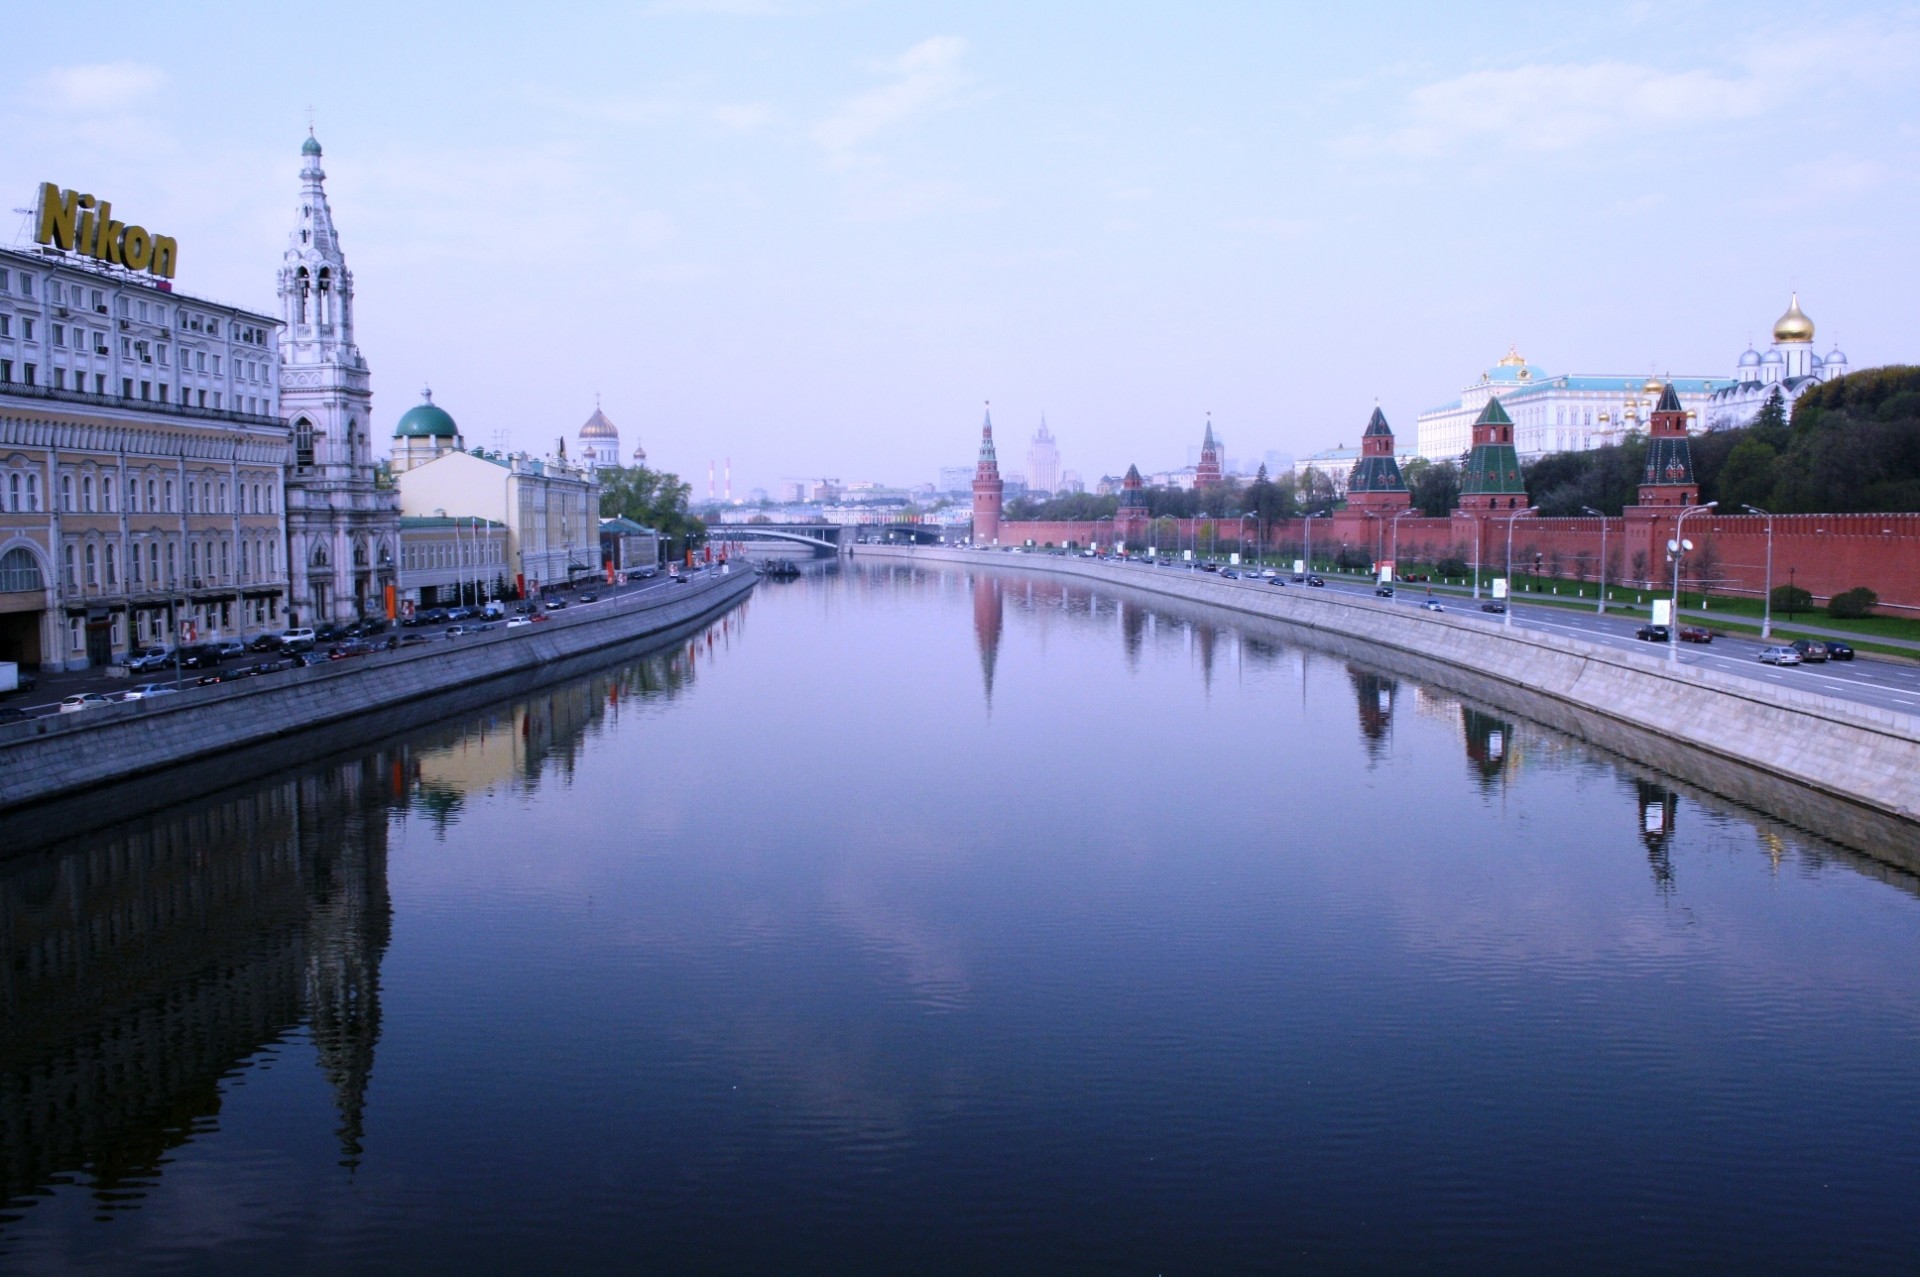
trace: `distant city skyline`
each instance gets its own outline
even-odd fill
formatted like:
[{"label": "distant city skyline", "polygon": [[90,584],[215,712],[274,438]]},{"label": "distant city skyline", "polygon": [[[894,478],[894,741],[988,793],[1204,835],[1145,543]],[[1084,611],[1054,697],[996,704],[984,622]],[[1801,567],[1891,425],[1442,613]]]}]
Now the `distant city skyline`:
[{"label": "distant city skyline", "polygon": [[[1019,455],[1043,415],[1082,477],[1172,466],[1196,443],[1208,412],[1239,458],[1356,443],[1376,400],[1401,436],[1515,343],[1542,370],[1713,371],[1765,328],[1792,290],[1858,368],[1915,360],[1920,330],[1901,281],[1913,277],[1920,32],[1904,5],[1610,4],[1580,10],[1390,6],[1302,14],[1280,7],[1051,8],[669,0],[568,7],[531,28],[504,9],[335,5],[319,29],[304,11],[216,11],[203,22],[152,24],[137,48],[103,54],[75,44],[63,10],[24,10],[9,28],[25,59],[0,100],[0,187],[23,208],[43,180],[95,194],[178,241],[181,290],[270,311],[307,115],[326,150],[330,194],[355,273],[360,342],[372,371],[376,446],[428,383],[472,438],[545,453],[602,404],[627,441],[704,493],[706,465],[731,457],[736,494],[811,473],[917,484],[966,459],[984,398]],[[288,74],[287,50],[338,51],[324,75]]]}]

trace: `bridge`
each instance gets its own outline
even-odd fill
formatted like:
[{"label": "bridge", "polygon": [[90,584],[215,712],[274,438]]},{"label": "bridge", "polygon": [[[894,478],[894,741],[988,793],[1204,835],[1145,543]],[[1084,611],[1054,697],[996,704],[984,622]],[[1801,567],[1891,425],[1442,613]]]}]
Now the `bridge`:
[{"label": "bridge", "polygon": [[710,542],[738,544],[744,552],[755,556],[770,555],[786,547],[800,545],[810,547],[816,557],[836,555],[853,543],[856,528],[849,525],[818,523],[760,523],[732,524],[709,524],[708,534]]}]

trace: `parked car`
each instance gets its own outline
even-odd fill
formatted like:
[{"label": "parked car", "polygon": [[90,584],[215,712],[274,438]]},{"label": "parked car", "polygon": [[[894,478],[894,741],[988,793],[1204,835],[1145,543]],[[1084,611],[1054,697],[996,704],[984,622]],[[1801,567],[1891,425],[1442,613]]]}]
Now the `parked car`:
[{"label": "parked car", "polygon": [[163,695],[175,694],[178,689],[170,683],[153,683],[149,682],[136,685],[126,690],[121,696],[121,700],[141,700]]},{"label": "parked car", "polygon": [[1827,644],[1817,640],[1799,639],[1788,644],[1799,656],[1801,663],[1823,663],[1829,659],[1829,650]]},{"label": "parked car", "polygon": [[61,701],[58,708],[60,713],[71,713],[111,704],[111,699],[103,694],[90,692],[70,695]]},{"label": "parked car", "polygon": [[342,625],[333,623],[327,623],[315,628],[314,633],[316,641],[323,642],[336,642],[346,637],[346,627]]},{"label": "parked car", "polygon": [[1438,600],[1430,598],[1424,601],[1421,605],[1424,610],[1435,612],[1441,612],[1445,609]]},{"label": "parked car", "polygon": [[1645,641],[1665,643],[1671,641],[1671,637],[1668,626],[1662,625],[1646,624],[1639,627],[1634,634],[1636,638]]},{"label": "parked car", "polygon": [[1480,610],[1487,613],[1504,614],[1507,610],[1507,606],[1504,602],[1496,601],[1491,601],[1480,604]]},{"label": "parked car", "polygon": [[281,644],[283,649],[290,652],[303,652],[312,650],[318,638],[316,630],[310,627],[294,627],[284,631],[281,637]]},{"label": "parked car", "polygon": [[1757,657],[1761,662],[1777,665],[1799,665],[1802,661],[1801,655],[1790,646],[1780,645],[1764,647]]},{"label": "parked car", "polygon": [[153,672],[171,665],[173,658],[171,650],[160,646],[154,646],[135,650],[137,654],[130,654],[124,665],[132,673],[144,673]]},{"label": "parked car", "polygon": [[180,667],[189,669],[217,668],[222,658],[221,652],[211,644],[183,645],[178,651],[178,663]]},{"label": "parked car", "polygon": [[1683,625],[1679,629],[1679,640],[1685,642],[1703,644],[1710,644],[1714,638],[1711,631],[1703,627]]},{"label": "parked car", "polygon": [[1324,579],[1317,576],[1310,576],[1306,578],[1306,585],[1313,587],[1323,587],[1327,584]]},{"label": "parked car", "polygon": [[1388,598],[1393,598],[1395,593],[1394,586],[1383,584],[1376,586],[1374,592],[1376,596]]},{"label": "parked car", "polygon": [[265,653],[279,651],[282,645],[282,637],[280,633],[274,632],[264,632],[247,643],[248,650],[257,653]]},{"label": "parked car", "polygon": [[244,643],[236,639],[211,640],[206,646],[215,653],[217,660],[225,660],[245,655],[247,649]]},{"label": "parked car", "polygon": [[1855,659],[1855,651],[1850,645],[1844,642],[1835,640],[1827,640],[1826,644],[1828,659],[1834,661],[1851,661]]}]

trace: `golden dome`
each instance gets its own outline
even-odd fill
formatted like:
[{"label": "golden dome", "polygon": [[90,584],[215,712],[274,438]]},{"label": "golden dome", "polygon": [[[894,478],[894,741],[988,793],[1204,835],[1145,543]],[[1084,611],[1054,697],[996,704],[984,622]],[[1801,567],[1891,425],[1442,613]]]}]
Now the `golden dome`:
[{"label": "golden dome", "polygon": [[1799,307],[1796,291],[1792,296],[1789,310],[1774,324],[1773,335],[1775,342],[1811,342],[1814,337],[1814,323]]},{"label": "golden dome", "polygon": [[1642,387],[1642,392],[1650,396],[1658,396],[1664,388],[1664,383],[1657,378],[1651,376]]},{"label": "golden dome", "polygon": [[1518,354],[1516,345],[1510,343],[1509,352],[1499,360],[1498,366],[1505,367],[1511,366],[1516,367],[1526,367],[1527,360]]}]

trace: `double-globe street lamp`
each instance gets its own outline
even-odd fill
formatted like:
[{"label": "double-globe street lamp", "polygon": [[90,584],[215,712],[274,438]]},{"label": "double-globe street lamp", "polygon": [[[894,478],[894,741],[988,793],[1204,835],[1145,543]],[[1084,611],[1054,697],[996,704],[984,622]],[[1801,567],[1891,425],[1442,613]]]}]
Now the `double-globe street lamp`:
[{"label": "double-globe street lamp", "polygon": [[1599,518],[1601,526],[1601,541],[1599,571],[1599,601],[1597,607],[1597,613],[1604,615],[1606,611],[1606,557],[1607,517],[1599,511],[1589,506],[1582,506],[1582,512]]},{"label": "double-globe street lamp", "polygon": [[1761,516],[1766,519],[1766,542],[1765,593],[1763,597],[1763,619],[1760,637],[1764,640],[1770,638],[1771,630],[1770,618],[1771,602],[1771,575],[1773,559],[1773,515],[1769,512],[1747,503],[1743,508],[1750,513]]},{"label": "double-globe street lamp", "polygon": [[1683,539],[1684,520],[1691,515],[1714,509],[1718,504],[1717,500],[1684,509],[1677,515],[1675,536],[1669,547],[1673,563],[1672,612],[1670,619],[1668,641],[1670,660],[1677,660],[1680,625],[1680,570],[1682,558],[1691,545]]},{"label": "double-globe street lamp", "polygon": [[1311,574],[1313,570],[1311,555],[1311,534],[1312,522],[1314,518],[1327,516],[1328,512],[1322,511],[1315,511],[1304,516],[1304,546],[1303,553],[1306,574]]},{"label": "double-globe street lamp", "polygon": [[1516,519],[1521,516],[1536,513],[1539,506],[1531,506],[1511,511],[1508,517],[1506,576],[1507,586],[1507,598],[1503,614],[1503,625],[1510,627],[1512,622],[1514,596],[1512,567],[1513,551],[1513,536]]}]

